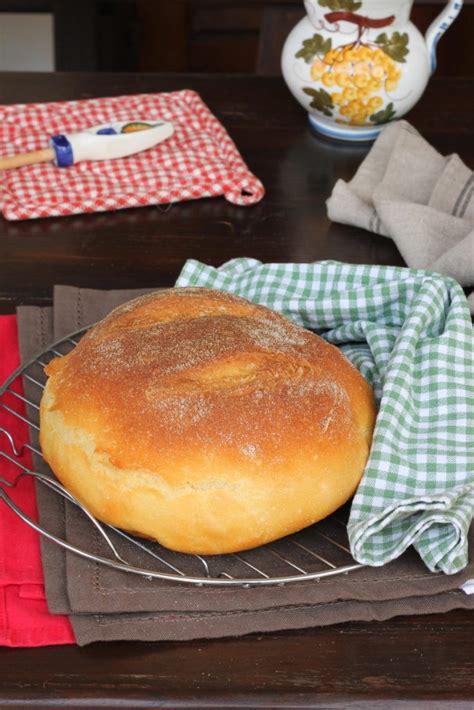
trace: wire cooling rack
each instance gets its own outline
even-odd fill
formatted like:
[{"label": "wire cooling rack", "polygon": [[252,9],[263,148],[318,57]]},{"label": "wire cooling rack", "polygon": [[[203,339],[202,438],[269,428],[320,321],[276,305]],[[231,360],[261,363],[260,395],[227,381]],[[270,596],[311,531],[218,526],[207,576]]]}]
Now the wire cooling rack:
[{"label": "wire cooling rack", "polygon": [[[10,421],[19,420],[29,426],[30,442],[22,444],[15,440],[11,427],[0,425],[0,457],[10,462],[14,475],[7,478],[0,477],[0,499],[28,525],[52,542],[82,557],[119,570],[144,577],[150,580],[157,579],[198,586],[251,587],[263,585],[284,585],[300,582],[317,581],[358,570],[364,566],[353,561],[347,542],[346,524],[340,512],[306,530],[253,550],[226,555],[204,557],[171,552],[157,543],[143,540],[99,521],[68,491],[60,484],[42,458],[38,443],[39,423],[39,404],[46,381],[44,368],[51,359],[64,356],[78,343],[87,328],[75,332],[59,340],[17,369],[0,388],[0,406]],[[67,539],[67,535],[59,536],[28,516],[15,501],[15,489],[32,476],[37,486],[44,486],[54,495],[61,496],[68,505],[75,506],[95,530],[104,552],[98,555],[91,535],[89,545],[79,546]],[[26,466],[24,462],[27,453],[31,455],[33,466]],[[17,382],[22,377],[24,394],[18,391]]]}]

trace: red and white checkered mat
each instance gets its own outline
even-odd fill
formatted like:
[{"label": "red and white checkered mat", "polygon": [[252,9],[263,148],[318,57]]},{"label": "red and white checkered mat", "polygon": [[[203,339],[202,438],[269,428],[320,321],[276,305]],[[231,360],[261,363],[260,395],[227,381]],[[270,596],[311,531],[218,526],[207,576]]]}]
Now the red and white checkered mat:
[{"label": "red and white checkered mat", "polygon": [[239,205],[248,205],[258,202],[264,195],[263,185],[248,169],[235,145],[222,125],[210,111],[197,93],[189,89],[170,93],[149,94],[64,102],[19,104],[0,107],[0,157],[45,148],[51,135],[73,132],[111,121],[146,120],[161,118],[174,124],[175,131],[172,137],[151,149],[126,158],[103,161],[84,161],[67,168],[58,168],[53,164],[46,163],[0,172],[0,210],[7,219],[14,220],[104,211],[224,195],[229,202]]}]

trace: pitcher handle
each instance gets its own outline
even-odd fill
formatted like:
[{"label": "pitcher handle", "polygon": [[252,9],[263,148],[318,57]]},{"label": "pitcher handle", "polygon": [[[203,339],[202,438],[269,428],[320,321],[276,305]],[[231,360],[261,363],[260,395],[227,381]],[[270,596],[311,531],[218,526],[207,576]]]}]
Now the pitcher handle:
[{"label": "pitcher handle", "polygon": [[463,0],[450,0],[441,12],[430,25],[425,35],[425,39],[430,58],[431,74],[435,71],[437,62],[436,57],[436,49],[438,41],[456,18],[461,10],[463,4]]}]

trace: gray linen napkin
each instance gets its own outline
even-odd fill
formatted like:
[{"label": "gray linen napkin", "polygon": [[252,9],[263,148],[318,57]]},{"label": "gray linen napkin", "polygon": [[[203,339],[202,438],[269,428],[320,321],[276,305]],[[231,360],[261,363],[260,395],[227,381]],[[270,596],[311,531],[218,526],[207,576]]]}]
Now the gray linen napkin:
[{"label": "gray linen napkin", "polygon": [[[474,558],[461,574],[451,576],[429,574],[416,555],[409,552],[397,561],[382,568],[366,568],[343,577],[285,587],[238,589],[191,588],[168,582],[151,581],[122,573],[82,559],[42,540],[42,553],[48,603],[53,613],[69,613],[79,645],[99,640],[125,639],[136,640],[181,640],[205,637],[210,638],[292,628],[299,628],[358,620],[386,619],[401,614],[442,612],[455,608],[474,608],[474,598],[456,590],[464,581],[474,576]],[[57,286],[54,296],[54,309],[23,307],[18,310],[21,354],[23,359],[46,347],[51,341],[102,318],[113,307],[145,291],[121,291],[105,292]],[[41,523],[73,543],[98,552],[106,552],[101,539],[78,511],[39,485],[38,502]],[[340,523],[333,517],[317,528],[336,539],[341,534]],[[39,402],[40,390],[27,380],[25,387],[33,402]],[[334,548],[321,538],[317,545],[321,553],[334,556]],[[265,565],[275,572],[285,572],[278,560],[265,560]],[[36,457],[35,465],[45,472],[49,468]],[[310,543],[314,532],[310,528],[302,539]],[[474,545],[474,530],[471,530],[471,551]],[[347,556],[342,554],[339,563],[347,562]],[[286,552],[284,541],[280,552]],[[130,553],[124,546],[120,551]]]},{"label": "gray linen napkin", "polygon": [[[466,167],[458,155],[444,157],[431,147],[411,125],[403,120],[388,125],[382,132],[350,182],[337,181],[327,204],[329,218],[334,221],[354,225],[393,239],[408,266],[439,272],[455,278],[463,287],[474,287],[474,173]],[[471,309],[474,313],[474,293],[468,298]]]}]

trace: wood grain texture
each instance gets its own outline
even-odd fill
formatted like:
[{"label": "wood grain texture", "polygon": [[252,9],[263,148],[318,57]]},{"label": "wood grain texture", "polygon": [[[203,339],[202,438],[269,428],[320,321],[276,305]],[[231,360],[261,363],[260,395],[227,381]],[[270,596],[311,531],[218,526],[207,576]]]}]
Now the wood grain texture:
[{"label": "wood grain texture", "polygon": [[[195,88],[227,128],[250,166],[266,185],[267,194],[259,205],[238,208],[218,198],[178,204],[168,210],[145,208],[112,213],[22,222],[0,221],[0,307],[5,313],[19,303],[48,303],[54,282],[105,288],[171,285],[189,256],[216,265],[236,256],[251,256],[267,261],[309,261],[328,258],[358,263],[403,264],[402,259],[391,241],[351,227],[329,223],[324,203],[338,177],[349,180],[367,151],[367,146],[332,143],[310,134],[304,113],[293,100],[281,79],[239,76],[133,75],[94,75],[70,74],[0,74],[0,102],[51,100]],[[360,710],[470,710],[474,707],[473,614],[453,611],[446,615],[402,618],[373,624],[354,623],[318,629],[203,642],[142,644],[134,643],[95,644],[84,648],[0,649],[0,708],[234,708],[349,708]],[[457,153],[474,169],[474,124],[471,116],[474,81],[433,79],[425,96],[407,118],[444,154]]]},{"label": "wood grain texture", "polygon": [[471,648],[474,622],[468,613],[451,612],[445,615],[405,618],[370,624],[352,623],[318,629],[202,642],[120,643],[94,644],[86,648],[66,647],[20,650],[0,650],[0,704],[1,708],[154,708],[158,707],[173,708],[301,708],[371,710],[472,710],[474,699],[474,679]]},{"label": "wood grain texture", "polygon": [[187,40],[189,29],[189,13],[187,4],[183,2],[155,2],[155,0],[137,0],[136,4],[139,36],[139,66],[142,71],[153,71],[157,66],[162,71],[186,71],[188,60],[188,44]]}]

